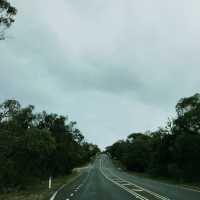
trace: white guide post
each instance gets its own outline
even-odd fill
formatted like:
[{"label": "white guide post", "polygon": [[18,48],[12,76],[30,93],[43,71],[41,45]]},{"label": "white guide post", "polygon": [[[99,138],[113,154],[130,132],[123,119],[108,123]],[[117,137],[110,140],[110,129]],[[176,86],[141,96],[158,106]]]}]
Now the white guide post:
[{"label": "white guide post", "polygon": [[52,183],[52,177],[50,175],[49,180],[49,189],[51,189]]}]

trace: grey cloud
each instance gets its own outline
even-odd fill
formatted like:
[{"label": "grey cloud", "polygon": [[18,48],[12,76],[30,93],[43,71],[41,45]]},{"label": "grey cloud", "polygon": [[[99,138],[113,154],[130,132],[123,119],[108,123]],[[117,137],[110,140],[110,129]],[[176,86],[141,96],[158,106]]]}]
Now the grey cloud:
[{"label": "grey cloud", "polygon": [[198,54],[200,50],[200,28],[199,21],[200,17],[199,8],[200,4],[198,0],[175,0],[171,1],[149,0],[129,0],[125,1],[121,0],[94,0],[78,1],[60,0],[59,2],[50,0],[28,2],[24,0],[13,0],[13,3],[19,10],[16,22],[8,33],[8,39],[0,43],[0,89],[1,93],[0,100],[12,97],[19,99],[24,104],[30,103],[41,109],[46,109],[51,112],[59,112],[63,114],[69,114],[71,118],[76,120],[89,140],[97,142],[102,147],[134,131],[142,131],[148,129],[153,129],[164,124],[168,116],[174,115],[174,107],[179,98],[198,92],[200,84],[199,77],[200,58]]}]

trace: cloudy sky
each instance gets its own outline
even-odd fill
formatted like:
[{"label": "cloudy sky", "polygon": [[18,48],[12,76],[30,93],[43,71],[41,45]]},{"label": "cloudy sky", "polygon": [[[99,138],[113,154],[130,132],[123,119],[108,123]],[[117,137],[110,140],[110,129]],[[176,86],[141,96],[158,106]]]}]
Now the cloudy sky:
[{"label": "cloudy sky", "polygon": [[23,0],[10,0],[18,9],[17,21],[7,33],[8,39],[0,42],[0,101],[10,98],[17,98],[23,105],[34,104],[37,110],[45,110],[62,114],[68,114],[72,120],[76,120],[80,129],[89,141],[104,147],[121,138],[125,138],[129,133],[155,129],[159,126],[163,126],[166,122],[168,117],[173,116],[175,112],[174,106],[180,98],[199,92],[200,86],[200,11],[200,0],[170,0],[166,1],[154,0],[38,0],[31,1]]}]

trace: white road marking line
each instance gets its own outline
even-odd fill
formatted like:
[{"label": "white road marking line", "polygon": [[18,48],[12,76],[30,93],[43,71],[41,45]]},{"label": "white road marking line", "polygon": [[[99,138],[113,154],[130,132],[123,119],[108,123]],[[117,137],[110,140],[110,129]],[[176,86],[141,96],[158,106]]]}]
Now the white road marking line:
[{"label": "white road marking line", "polygon": [[139,191],[138,192],[144,191],[140,189],[131,189],[134,190],[135,192]]},{"label": "white road marking line", "polygon": [[72,192],[70,195],[71,197],[75,195],[73,194]]},{"label": "white road marking line", "polygon": [[[50,199],[50,200],[54,200],[58,192],[63,189],[66,185],[65,183],[64,185],[63,185],[55,192],[53,194]],[[80,175],[77,176],[77,177],[78,178]],[[70,199],[65,199],[68,200]]]},{"label": "white road marking line", "polygon": [[147,198],[142,196],[143,195],[140,195],[133,191],[129,189],[122,185],[121,185],[118,183],[114,181],[105,175],[102,170],[102,164],[100,161],[100,167],[101,165],[100,170],[101,172],[104,177],[113,183],[117,185],[121,188],[128,192],[137,198],[141,200],[150,200],[148,199]]},{"label": "white road marking line", "polygon": [[57,190],[51,197],[50,200],[54,200],[58,192]]},{"label": "white road marking line", "polygon": [[131,184],[130,183],[126,183],[121,185],[127,186],[131,186]]},{"label": "white road marking line", "polygon": [[[145,191],[150,194],[154,196],[163,200],[170,200],[169,198],[165,197],[162,196],[156,193],[142,187],[137,185],[125,180],[118,176],[113,173],[111,173],[112,172],[108,171],[116,177],[136,187],[144,191]],[[126,190],[127,188],[120,184],[114,181],[105,175],[103,171],[101,170],[103,169],[102,166],[102,158],[100,161],[100,170],[101,172],[105,177],[106,178],[112,182],[116,184],[120,187],[125,189]],[[136,193],[136,194],[140,196],[136,197],[137,198],[141,198],[139,199],[145,198],[146,200],[146,198]],[[130,190],[129,188],[128,190]],[[132,189],[131,191],[133,191]]]},{"label": "white road marking line", "polygon": [[[133,195],[137,198],[141,200],[149,200],[149,199],[141,195],[140,195],[133,191],[115,182],[110,179],[110,181],[117,185],[121,188]],[[109,181],[109,178],[108,179]]]},{"label": "white road marking line", "polygon": [[[154,196],[163,200],[171,200],[169,198],[162,196],[158,194],[147,189],[137,185],[128,181],[126,182],[129,183],[134,186],[137,187],[142,190],[148,193],[149,193]],[[116,175],[115,176],[117,177],[122,179],[120,180],[124,180],[122,178]]]}]

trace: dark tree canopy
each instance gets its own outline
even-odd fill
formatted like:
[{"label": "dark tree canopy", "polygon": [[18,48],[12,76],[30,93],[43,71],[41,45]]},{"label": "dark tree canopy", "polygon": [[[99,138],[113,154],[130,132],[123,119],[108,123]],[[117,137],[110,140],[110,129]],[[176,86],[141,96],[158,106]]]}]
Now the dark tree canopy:
[{"label": "dark tree canopy", "polygon": [[84,140],[84,137],[80,130],[76,127],[77,123],[75,122],[68,122],[66,117],[56,114],[50,114],[44,111],[40,113],[34,113],[34,106],[30,105],[23,108],[17,100],[8,100],[0,104],[0,190],[5,190],[8,188],[23,188],[29,185],[29,183],[46,179],[50,176],[57,176],[64,175],[71,172],[74,167],[81,165],[91,160],[100,150],[96,145],[88,143]]},{"label": "dark tree canopy", "polygon": [[5,38],[5,30],[10,27],[15,20],[15,17],[17,13],[17,9],[10,4],[7,0],[0,0],[0,40],[6,39]]},{"label": "dark tree canopy", "polygon": [[148,134],[136,133],[130,134],[125,142],[122,140],[115,143],[111,146],[107,148],[107,152],[109,152],[113,158],[117,159],[129,170],[140,172],[146,172],[155,176],[161,176],[173,178],[182,181],[191,181],[200,182],[200,110],[200,94],[196,94],[191,97],[183,98],[176,104],[177,118],[168,121],[167,125],[163,128],[159,128],[158,130]]}]

